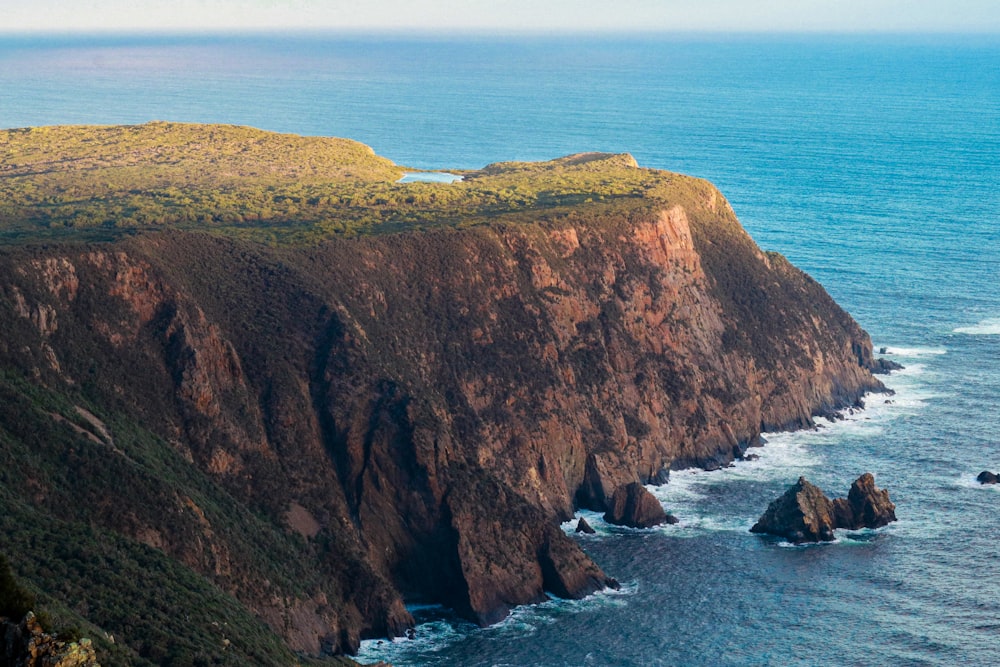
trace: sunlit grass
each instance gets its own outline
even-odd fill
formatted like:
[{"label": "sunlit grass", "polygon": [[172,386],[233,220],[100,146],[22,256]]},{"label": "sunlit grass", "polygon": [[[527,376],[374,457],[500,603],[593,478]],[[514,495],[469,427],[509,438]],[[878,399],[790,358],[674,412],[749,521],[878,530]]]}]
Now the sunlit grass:
[{"label": "sunlit grass", "polygon": [[165,228],[206,229],[270,243],[310,244],[327,237],[391,232],[437,226],[467,226],[502,217],[533,218],[541,211],[586,204],[620,207],[669,200],[696,181],[665,172],[638,168],[630,155],[583,154],[542,163],[501,163],[462,173],[464,180],[456,183],[397,182],[406,169],[376,155],[367,147],[351,140],[276,134],[245,127],[154,122],[136,126],[60,126],[0,131],[0,238],[10,242],[38,239],[114,237],[122,233]]}]

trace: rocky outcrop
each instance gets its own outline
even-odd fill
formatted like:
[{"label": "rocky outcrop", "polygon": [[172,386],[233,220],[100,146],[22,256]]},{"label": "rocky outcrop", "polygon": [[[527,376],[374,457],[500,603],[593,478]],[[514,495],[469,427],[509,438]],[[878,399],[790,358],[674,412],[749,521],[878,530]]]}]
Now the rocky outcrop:
[{"label": "rocky outcrop", "polygon": [[784,537],[794,543],[825,541],[833,541],[836,522],[834,515],[833,504],[819,488],[807,481],[804,477],[800,477],[796,484],[769,505],[765,512],[751,529],[751,532],[772,534]]},{"label": "rocky outcrop", "polygon": [[874,367],[872,368],[872,372],[876,374],[888,374],[893,371],[902,370],[904,367],[899,363],[883,357],[875,359]]},{"label": "rocky outcrop", "polygon": [[[811,426],[815,416],[855,404],[865,392],[882,390],[869,338],[818,284],[775,253],[763,253],[742,229],[721,194],[705,182],[672,174],[626,196],[476,219],[468,226],[325,240],[309,246],[275,247],[193,232],[147,233],[113,243],[0,249],[0,361],[51,391],[84,391],[91,411],[107,423],[143,429],[144,462],[180,458],[202,478],[186,493],[172,491],[173,471],[153,497],[149,466],[126,465],[127,444],[95,435],[102,456],[121,463],[116,482],[84,496],[76,486],[64,493],[88,511],[88,522],[160,550],[234,595],[294,648],[307,653],[351,651],[363,637],[401,634],[411,623],[402,594],[441,601],[480,623],[496,622],[514,605],[544,600],[547,593],[575,598],[614,583],[557,525],[583,506],[644,526],[667,517],[641,483],[663,482],[671,468],[725,466],[758,440],[760,432]],[[274,533],[316,579],[307,587],[263,571],[259,552],[212,514],[226,503],[202,503],[208,483]],[[78,478],[25,482],[24,494],[45,495],[55,483],[84,484]],[[599,159],[557,166],[599,174]]]},{"label": "rocky outcrop", "polygon": [[587,456],[583,479],[575,495],[575,499],[577,507],[599,511],[604,511],[609,508],[612,497],[617,490],[632,483],[639,483],[636,474],[621,458],[620,454],[612,451],[593,452]]},{"label": "rocky outcrop", "polygon": [[29,611],[20,622],[0,619],[0,637],[3,643],[0,647],[0,664],[11,667],[100,667],[91,641],[85,638],[75,641],[64,641],[44,631],[33,613]]},{"label": "rocky outcrop", "polygon": [[995,484],[1000,483],[1000,476],[990,471],[982,471],[977,477],[977,481],[982,484]]},{"label": "rocky outcrop", "polygon": [[575,529],[576,533],[592,534],[596,533],[595,529],[587,522],[585,518],[581,517],[578,522]]},{"label": "rocky outcrop", "polygon": [[853,483],[847,498],[839,498],[831,501],[820,489],[802,477],[781,496],[770,504],[765,512],[752,528],[750,532],[771,534],[783,537],[796,544],[808,542],[829,541],[835,540],[834,529],[841,528],[854,530],[862,528],[878,528],[896,520],[894,504],[889,500],[888,491],[875,487],[873,475],[866,473]]},{"label": "rocky outcrop", "polygon": [[665,523],[676,523],[676,519],[667,515],[657,499],[641,484],[636,481],[617,488],[610,502],[603,519],[609,523],[636,528],[648,528]]},{"label": "rocky outcrop", "polygon": [[835,527],[855,530],[862,528],[878,528],[896,521],[895,506],[890,500],[888,490],[876,488],[872,473],[865,473],[853,483],[846,499],[840,498],[833,500],[833,509],[835,517]]}]

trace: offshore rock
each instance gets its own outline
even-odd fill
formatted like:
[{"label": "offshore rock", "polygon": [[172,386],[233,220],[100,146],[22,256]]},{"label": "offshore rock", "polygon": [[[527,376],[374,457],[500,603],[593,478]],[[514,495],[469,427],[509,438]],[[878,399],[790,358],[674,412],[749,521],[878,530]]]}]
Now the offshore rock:
[{"label": "offshore rock", "polygon": [[805,542],[832,541],[834,537],[835,522],[832,503],[819,488],[807,481],[804,477],[800,477],[795,485],[790,488],[781,496],[770,504],[756,524],[751,528],[751,532],[772,534],[783,537],[796,544]]},{"label": "offshore rock", "polygon": [[997,484],[1000,480],[1000,476],[990,471],[982,471],[977,477],[977,481],[982,484]]},{"label": "offshore rock", "polygon": [[843,528],[855,530],[862,528],[878,528],[896,520],[895,511],[895,505],[890,501],[888,491],[884,489],[878,489],[874,483],[874,476],[870,473],[865,473],[854,482],[846,499],[837,498],[833,501],[836,520],[836,528]]},{"label": "offshore rock", "polygon": [[871,372],[878,374],[888,374],[893,371],[901,370],[905,367],[892,360],[881,357],[874,360],[874,366]]},{"label": "offshore rock", "polygon": [[875,487],[873,475],[866,473],[853,483],[847,498],[839,498],[831,501],[820,489],[802,477],[780,497],[772,502],[756,524],[751,528],[751,532],[772,534],[783,537],[796,544],[808,542],[829,541],[835,540],[834,529],[841,528],[854,530],[862,528],[878,528],[896,520],[894,504],[889,500],[888,491]]},{"label": "offshore rock", "polygon": [[668,517],[658,500],[639,482],[633,482],[616,489],[604,517],[605,521],[614,524],[637,528],[648,528],[665,523],[669,523]]},{"label": "offshore rock", "polygon": [[578,522],[574,532],[578,533],[591,534],[595,534],[596,532],[590,525],[585,518],[581,517]]}]

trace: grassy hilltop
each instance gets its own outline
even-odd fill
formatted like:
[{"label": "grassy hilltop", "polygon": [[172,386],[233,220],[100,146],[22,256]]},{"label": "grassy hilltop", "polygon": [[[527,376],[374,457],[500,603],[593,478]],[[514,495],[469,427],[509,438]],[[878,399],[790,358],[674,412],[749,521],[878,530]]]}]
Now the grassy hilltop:
[{"label": "grassy hilltop", "polygon": [[441,225],[472,225],[500,217],[591,202],[671,200],[693,180],[664,172],[637,168],[629,155],[585,154],[544,163],[503,163],[463,173],[465,180],[454,184],[397,183],[406,169],[374,154],[370,148],[351,140],[276,134],[245,127],[155,122],[137,126],[58,126],[0,131],[0,238],[8,241],[68,237],[107,238],[140,230],[171,228],[202,229],[272,243],[313,243],[328,236],[368,234]]}]

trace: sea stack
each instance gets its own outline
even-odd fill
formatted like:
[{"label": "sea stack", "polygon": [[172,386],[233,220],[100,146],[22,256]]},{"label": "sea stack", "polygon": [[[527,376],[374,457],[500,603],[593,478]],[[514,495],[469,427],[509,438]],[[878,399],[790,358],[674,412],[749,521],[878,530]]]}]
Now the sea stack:
[{"label": "sea stack", "polygon": [[894,504],[889,500],[888,491],[875,487],[873,475],[865,473],[853,483],[847,498],[839,498],[831,501],[820,489],[802,477],[780,497],[773,501],[755,525],[751,528],[751,532],[771,534],[783,537],[796,544],[809,542],[830,541],[835,540],[834,529],[841,528],[854,530],[862,528],[878,528],[896,520]]},{"label": "sea stack", "polygon": [[666,513],[656,498],[641,484],[637,482],[632,482],[617,489],[604,516],[606,522],[636,528],[648,528],[665,523],[670,524],[677,523],[677,519]]}]

